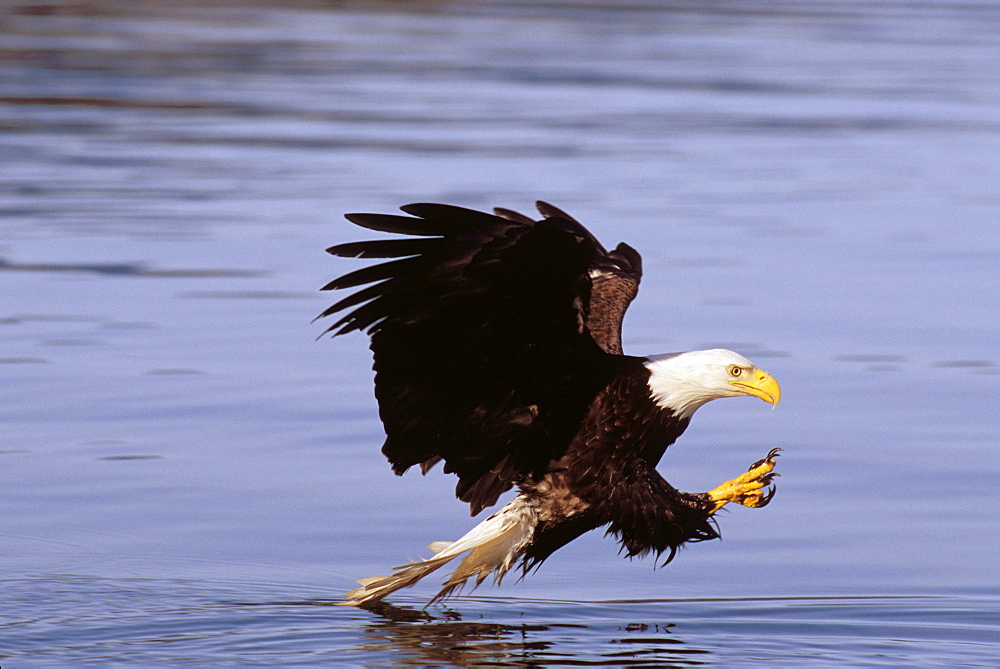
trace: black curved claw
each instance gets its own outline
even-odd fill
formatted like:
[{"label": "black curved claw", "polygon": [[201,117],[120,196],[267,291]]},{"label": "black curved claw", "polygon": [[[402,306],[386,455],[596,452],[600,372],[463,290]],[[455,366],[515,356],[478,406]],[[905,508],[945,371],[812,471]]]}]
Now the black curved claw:
[{"label": "black curved claw", "polygon": [[772,479],[780,476],[780,473],[775,472],[771,472],[763,476],[759,479],[762,485],[765,486],[772,484]]},{"label": "black curved claw", "polygon": [[748,471],[751,471],[756,468],[761,466],[766,463],[776,458],[783,449],[779,448],[772,448],[764,459],[762,459],[754,463],[749,467]]},{"label": "black curved claw", "polygon": [[776,486],[772,486],[762,498],[759,504],[757,504],[755,508],[761,508],[767,505],[771,500],[774,496],[776,491]]}]

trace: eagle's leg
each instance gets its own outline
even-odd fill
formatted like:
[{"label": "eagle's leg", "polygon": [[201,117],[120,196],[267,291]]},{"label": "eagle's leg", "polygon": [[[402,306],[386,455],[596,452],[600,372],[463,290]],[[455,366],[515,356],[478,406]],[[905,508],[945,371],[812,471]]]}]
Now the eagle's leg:
[{"label": "eagle's leg", "polygon": [[775,465],[775,460],[781,448],[773,448],[765,458],[754,463],[746,473],[726,482],[707,493],[709,502],[715,506],[709,509],[710,513],[715,513],[727,503],[736,503],[753,508],[761,508],[769,503],[775,492],[775,487],[768,488],[773,478],[780,475],[773,472]]}]

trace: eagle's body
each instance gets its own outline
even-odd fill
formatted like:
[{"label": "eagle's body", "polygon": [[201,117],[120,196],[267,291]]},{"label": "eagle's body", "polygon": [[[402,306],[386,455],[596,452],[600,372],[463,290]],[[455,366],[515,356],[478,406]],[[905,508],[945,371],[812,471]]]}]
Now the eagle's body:
[{"label": "eagle's body", "polygon": [[685,430],[695,409],[716,397],[750,395],[777,404],[778,384],[742,356],[721,349],[647,358],[624,356],[621,347],[621,321],[639,286],[641,256],[624,243],[609,253],[581,224],[551,205],[540,203],[541,222],[501,208],[495,215],[444,205],[424,204],[402,207],[411,217],[371,214],[348,214],[349,220],[366,228],[418,237],[343,244],[328,250],[336,255],[395,259],[339,277],[324,288],[341,289],[369,284],[326,310],[323,317],[355,306],[329,329],[336,335],[359,329],[369,331],[375,360],[375,390],[387,436],[383,451],[399,475],[416,464],[425,472],[439,462],[458,476],[457,497],[470,504],[473,515],[496,503],[502,493],[517,485],[521,494],[458,541],[431,544],[436,556],[398,568],[392,576],[363,579],[361,587],[348,594],[349,604],[370,604],[416,581],[464,552],[470,552],[438,596],[446,595],[474,576],[479,583],[492,572],[498,580],[519,560],[526,570],[585,532],[604,526],[620,540],[627,555],[674,553],[682,543],[718,537],[711,516],[728,501],[759,507],[769,502],[774,451],[743,476],[708,493],[679,493],[655,469],[666,448]]}]

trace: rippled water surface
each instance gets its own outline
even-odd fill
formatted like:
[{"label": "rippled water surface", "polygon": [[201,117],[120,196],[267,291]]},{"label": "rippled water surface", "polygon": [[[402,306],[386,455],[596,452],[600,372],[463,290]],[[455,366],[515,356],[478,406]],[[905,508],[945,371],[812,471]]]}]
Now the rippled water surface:
[{"label": "rippled water surface", "polygon": [[[0,3],[0,621],[0,664],[109,663],[431,665],[997,665],[1000,661],[999,411],[1000,191],[1000,10],[991,3],[460,3],[83,3]],[[309,323],[330,301],[316,289],[354,264],[325,256],[323,248],[361,236],[340,218],[344,211],[387,211],[412,200],[527,209],[540,197],[571,211],[609,245],[624,239],[644,253],[645,283],[626,320],[625,349],[640,354],[722,345],[742,351],[781,380],[785,398],[776,412],[748,399],[708,405],[660,466],[668,480],[684,490],[708,490],[781,445],[779,493],[766,510],[736,508],[719,519],[724,540],[689,546],[667,568],[619,558],[615,544],[594,533],[563,549],[531,576],[421,611],[437,583],[422,584],[375,612],[332,606],[353,581],[424,554],[430,541],[457,537],[473,524],[443,475],[394,477],[378,452],[382,434],[371,393],[370,359],[362,336],[315,340],[323,325]]]}]

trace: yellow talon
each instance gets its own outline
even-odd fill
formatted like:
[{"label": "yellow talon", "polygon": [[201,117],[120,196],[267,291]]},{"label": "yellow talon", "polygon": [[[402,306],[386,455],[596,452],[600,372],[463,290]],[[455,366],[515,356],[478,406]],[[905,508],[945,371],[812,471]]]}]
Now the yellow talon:
[{"label": "yellow talon", "polygon": [[775,491],[773,487],[765,491],[777,473],[772,473],[775,466],[775,459],[781,449],[776,448],[771,450],[765,458],[753,464],[747,472],[733,479],[726,482],[707,493],[709,500],[715,504],[710,513],[715,513],[727,503],[736,503],[753,508],[760,508],[767,505],[773,496]]}]

